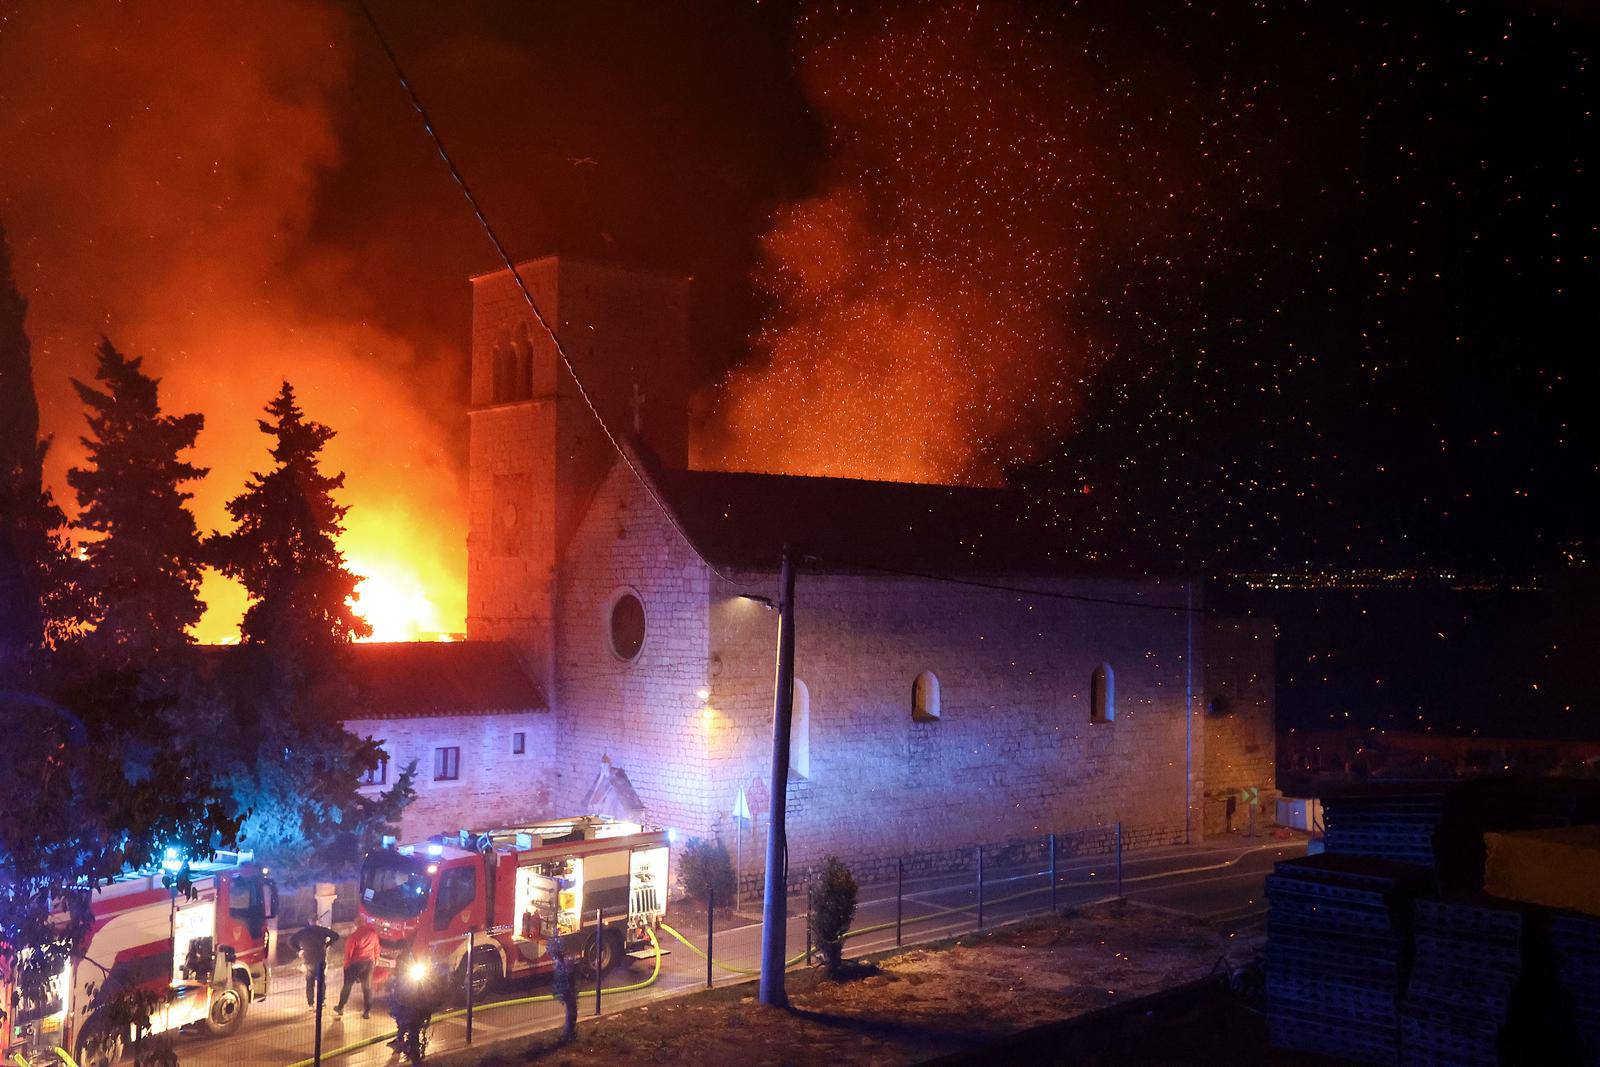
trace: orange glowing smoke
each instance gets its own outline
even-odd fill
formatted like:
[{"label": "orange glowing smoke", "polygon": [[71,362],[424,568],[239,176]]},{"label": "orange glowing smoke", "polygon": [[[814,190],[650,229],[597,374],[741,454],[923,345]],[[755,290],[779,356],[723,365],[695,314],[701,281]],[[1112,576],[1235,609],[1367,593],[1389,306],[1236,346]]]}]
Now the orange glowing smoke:
[{"label": "orange glowing smoke", "polygon": [[[445,431],[423,401],[452,395],[436,361],[367,319],[361,268],[318,242],[315,215],[319,182],[341,157],[332,104],[345,91],[351,50],[347,12],[333,5],[292,1],[274,4],[36,4],[0,32],[0,207],[15,245],[18,280],[29,297],[36,378],[46,429],[56,435],[47,475],[70,509],[62,472],[81,458],[82,415],[67,378],[92,374],[92,345],[102,331],[161,377],[164,407],[207,416],[194,459],[212,472],[194,487],[196,516],[205,531],[227,523],[222,504],[270,459],[255,420],[284,377],[294,382],[307,413],[339,432],[326,451],[329,467],[347,472],[348,531],[341,544],[356,572],[367,575],[359,608],[383,640],[461,630],[465,611],[463,506]],[[214,574],[204,585],[209,610],[197,629],[202,641],[235,638],[244,597],[238,587]]]},{"label": "orange glowing smoke", "polygon": [[[880,6],[876,14],[817,9],[801,20],[799,54],[806,93],[831,133],[831,166],[818,194],[780,211],[764,241],[756,281],[773,299],[773,310],[755,339],[755,359],[723,381],[697,463],[726,468],[916,481],[994,483],[1009,464],[1032,457],[1051,433],[1065,429],[1079,410],[1085,380],[1105,358],[1087,322],[1108,262],[1134,262],[1175,202],[1170,163],[1129,134],[1131,80],[1101,81],[1085,58],[1093,49],[1063,39],[1071,24],[1000,3]],[[1155,108],[1173,114],[1158,87],[1145,83]]]}]

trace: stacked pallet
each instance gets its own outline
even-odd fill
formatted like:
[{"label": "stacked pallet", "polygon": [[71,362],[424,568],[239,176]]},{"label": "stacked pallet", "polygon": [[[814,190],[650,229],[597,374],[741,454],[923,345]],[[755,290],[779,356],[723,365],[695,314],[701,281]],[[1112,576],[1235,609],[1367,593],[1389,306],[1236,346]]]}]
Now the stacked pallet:
[{"label": "stacked pallet", "polygon": [[1582,1063],[1600,1066],[1600,918],[1574,914],[1556,914],[1547,921],[1548,939],[1553,953],[1557,979],[1562,991],[1562,1000],[1573,1009],[1577,1044],[1581,1050]]},{"label": "stacked pallet", "polygon": [[1268,881],[1267,1009],[1274,1046],[1376,1063],[1395,1063],[1399,1045],[1399,1005],[1409,961],[1411,904],[1423,889],[1427,872],[1415,866],[1356,856],[1324,854],[1278,863]]},{"label": "stacked pallet", "polygon": [[1348,790],[1327,798],[1324,803],[1325,847],[1328,852],[1371,857],[1429,867],[1435,863],[1435,830],[1444,812],[1449,786],[1430,786],[1418,787],[1364,787]]},{"label": "stacked pallet", "polygon": [[1512,905],[1481,898],[1469,900],[1418,900],[1414,918],[1414,956],[1402,1017],[1402,1062],[1495,1065],[1512,1012],[1512,999],[1522,972],[1523,912]]}]

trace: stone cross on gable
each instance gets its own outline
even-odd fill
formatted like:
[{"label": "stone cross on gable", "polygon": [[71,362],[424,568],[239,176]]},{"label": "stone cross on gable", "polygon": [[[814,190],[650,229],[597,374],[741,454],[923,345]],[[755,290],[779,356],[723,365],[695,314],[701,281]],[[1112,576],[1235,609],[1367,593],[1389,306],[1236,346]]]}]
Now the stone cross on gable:
[{"label": "stone cross on gable", "polygon": [[642,411],[646,396],[641,390],[637,381],[633,381],[631,388],[631,394],[628,403],[632,411],[632,430],[635,436],[642,434]]}]

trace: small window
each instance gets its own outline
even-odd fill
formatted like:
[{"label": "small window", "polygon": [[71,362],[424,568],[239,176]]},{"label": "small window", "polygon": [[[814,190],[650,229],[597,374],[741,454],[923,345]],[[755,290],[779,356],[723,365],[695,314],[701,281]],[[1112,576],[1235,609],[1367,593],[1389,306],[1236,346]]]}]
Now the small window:
[{"label": "small window", "polygon": [[810,703],[808,687],[797,677],[793,684],[793,708],[790,744],[790,776],[805,779],[811,778],[810,758]]},{"label": "small window", "polygon": [[519,755],[525,754],[526,748],[526,736],[524,732],[514,732],[512,736],[512,754]]},{"label": "small window", "polygon": [[611,647],[615,655],[624,660],[631,661],[637,657],[644,641],[646,624],[644,608],[639,598],[631,592],[625,592],[613,602],[609,615],[609,632]]},{"label": "small window", "polygon": [[367,769],[363,774],[359,784],[363,786],[385,785],[387,781],[387,774],[388,758],[387,753],[380,753],[376,765]]},{"label": "small window", "polygon": [[440,747],[435,749],[434,781],[454,781],[459,779],[460,765],[460,748],[456,746]]},{"label": "small window", "polygon": [[932,672],[924,671],[915,678],[913,685],[912,719],[916,722],[929,722],[938,721],[940,717],[940,692],[938,679]]},{"label": "small window", "polygon": [[1115,688],[1114,672],[1108,664],[1102,663],[1092,674],[1090,688],[1091,723],[1109,723],[1115,720]]},{"label": "small window", "polygon": [[444,929],[464,910],[473,904],[476,893],[476,869],[472,866],[461,866],[446,869],[441,875],[438,889],[434,923],[436,931]]},{"label": "small window", "polygon": [[507,343],[502,342],[493,348],[491,372],[492,400],[496,403],[502,403],[511,399],[512,381],[515,372],[514,363],[515,358],[513,350]]}]

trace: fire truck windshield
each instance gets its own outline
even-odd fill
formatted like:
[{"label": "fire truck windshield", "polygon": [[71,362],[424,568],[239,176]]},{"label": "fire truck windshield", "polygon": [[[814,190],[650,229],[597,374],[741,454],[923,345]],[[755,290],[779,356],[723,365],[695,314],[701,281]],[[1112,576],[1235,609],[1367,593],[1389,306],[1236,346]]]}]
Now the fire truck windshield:
[{"label": "fire truck windshield", "polygon": [[409,919],[420,915],[427,903],[431,880],[424,864],[418,859],[391,852],[369,854],[364,863],[361,876],[361,902],[366,911],[374,916],[391,919]]}]

